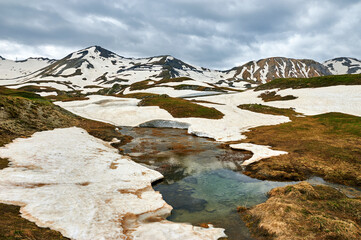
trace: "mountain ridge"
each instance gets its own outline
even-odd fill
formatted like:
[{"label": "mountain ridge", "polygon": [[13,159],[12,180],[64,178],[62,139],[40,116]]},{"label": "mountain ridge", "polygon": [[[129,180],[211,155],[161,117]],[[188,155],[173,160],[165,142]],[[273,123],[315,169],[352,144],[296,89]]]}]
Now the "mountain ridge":
[{"label": "mountain ridge", "polygon": [[187,63],[170,55],[164,55],[142,58],[130,58],[121,56],[100,46],[94,45],[71,53],[58,60],[43,58],[30,58],[18,61],[13,61],[0,58],[0,85],[15,85],[19,87],[36,84],[37,86],[47,87],[61,91],[81,91],[85,93],[97,92],[101,89],[112,88],[116,84],[119,91],[137,82],[146,81],[156,81],[184,77],[192,79],[188,83],[195,86],[189,86],[185,89],[194,89],[200,86],[207,87],[215,87],[213,86],[232,88],[236,90],[243,90],[279,78],[306,78],[344,73],[361,73],[361,62],[355,58],[346,58],[342,57],[329,60],[322,63],[309,59],[298,59],[282,57],[273,57],[250,61],[243,65],[234,67],[228,70],[213,70],[208,68],[200,67]]}]

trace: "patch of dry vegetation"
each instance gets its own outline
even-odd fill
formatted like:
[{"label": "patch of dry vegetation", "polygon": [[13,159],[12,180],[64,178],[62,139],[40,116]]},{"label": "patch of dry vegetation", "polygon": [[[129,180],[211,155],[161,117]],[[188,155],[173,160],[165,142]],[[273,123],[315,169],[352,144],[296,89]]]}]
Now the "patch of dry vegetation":
[{"label": "patch of dry vegetation", "polygon": [[295,89],[304,88],[312,88],[332,86],[341,85],[361,85],[361,74],[348,74],[346,75],[333,75],[317,77],[307,78],[285,78],[275,79],[267,83],[263,84],[259,86],[255,89],[256,91],[261,90],[274,89],[278,88],[282,89],[291,88]]},{"label": "patch of dry vegetation", "polygon": [[330,182],[339,183],[346,185],[361,186],[361,118],[355,116],[339,113],[329,113],[314,116],[300,117],[294,117],[292,122],[271,126],[258,127],[244,134],[248,137],[245,141],[263,145],[269,145],[279,150],[287,151],[289,154],[274,157],[260,161],[250,165],[246,169],[245,174],[259,179],[280,180],[304,180],[315,175],[319,176]]},{"label": "patch of dry vegetation", "polygon": [[291,239],[298,240],[310,239],[319,240],[327,239],[356,240],[361,239],[361,198],[350,199],[335,189],[327,186],[311,186],[308,182],[303,182],[298,184],[272,189],[269,193],[269,199],[264,203],[247,210],[243,208],[239,208],[240,214],[242,218],[247,224],[254,236],[258,239],[270,239],[287,240]]},{"label": "patch of dry vegetation", "polygon": [[166,95],[158,95],[154,96],[143,98],[139,104],[139,106],[158,106],[163,109],[169,112],[173,117],[178,118],[186,118],[193,117],[200,118],[215,119],[219,119],[223,118],[224,114],[214,108],[205,107],[180,98],[173,98]]},{"label": "patch of dry vegetation", "polygon": [[193,80],[193,79],[186,77],[181,77],[177,78],[163,79],[158,81],[147,79],[149,80],[147,80],[136,82],[130,85],[130,89],[131,91],[149,89],[149,88],[160,87],[158,86],[165,83],[176,82],[182,82],[188,80]]},{"label": "patch of dry vegetation", "polygon": [[277,101],[284,101],[296,99],[298,98],[292,95],[288,95],[284,96],[278,95],[276,91],[267,91],[257,96],[260,97],[264,102]]},{"label": "patch of dry vegetation", "polygon": [[40,228],[33,223],[25,219],[20,217],[19,213],[20,207],[11,205],[0,204],[0,221],[1,225],[0,230],[0,239],[3,240],[46,240],[62,240],[69,239],[64,237],[59,233],[48,228]]},{"label": "patch of dry vegetation", "polygon": [[278,108],[270,106],[268,106],[260,104],[241,104],[243,105],[239,105],[238,107],[244,110],[246,110],[259,113],[275,115],[283,115],[289,117],[290,119],[294,119],[298,116],[301,116],[301,114],[294,111],[294,109],[290,108]]}]

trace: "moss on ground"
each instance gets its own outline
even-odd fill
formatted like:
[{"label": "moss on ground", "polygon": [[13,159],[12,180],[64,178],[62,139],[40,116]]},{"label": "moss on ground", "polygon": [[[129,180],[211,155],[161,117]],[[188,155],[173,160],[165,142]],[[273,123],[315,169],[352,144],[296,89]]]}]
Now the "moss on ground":
[{"label": "moss on ground", "polygon": [[[355,116],[339,113],[329,113],[314,116],[298,117],[293,117],[292,122],[271,126],[264,126],[255,128],[245,134],[247,137],[246,142],[250,142],[262,145],[269,145],[279,150],[287,151],[288,154],[265,159],[250,165],[246,169],[245,174],[261,179],[278,180],[304,180],[315,175],[319,176],[330,182],[338,183],[355,186],[361,186],[361,118]],[[287,111],[284,115],[288,115]],[[280,112],[285,111],[281,109]]]},{"label": "moss on ground", "polygon": [[239,105],[238,107],[244,110],[248,110],[254,112],[266,114],[277,115],[283,115],[288,117],[291,119],[297,118],[295,117],[297,116],[301,116],[301,114],[294,111],[294,109],[290,108],[278,108],[270,106],[259,104],[241,104],[243,105]]},{"label": "moss on ground", "polygon": [[264,102],[277,101],[284,101],[296,99],[298,98],[292,95],[290,95],[282,96],[277,94],[276,91],[267,91],[257,96],[260,97]]},{"label": "moss on ground", "polygon": [[149,79],[142,81],[136,82],[130,85],[130,89],[131,91],[148,89],[151,88],[158,87],[162,84],[173,82],[181,82],[189,80],[193,80],[193,79],[186,77],[180,77],[178,78],[168,78],[157,81]]},{"label": "moss on ground", "polygon": [[247,210],[240,208],[240,214],[242,218],[247,224],[254,236],[258,239],[275,239],[284,240],[293,239],[297,240],[310,239],[318,240],[329,239],[356,240],[361,239],[361,198],[350,199],[335,189],[330,187],[321,185],[313,186],[306,182],[297,184],[273,189],[269,193],[269,199],[264,203]]},{"label": "moss on ground", "polygon": [[339,85],[361,85],[361,74],[350,74],[348,75],[334,75],[318,77],[308,78],[285,78],[275,79],[267,83],[263,84],[259,86],[255,89],[256,91],[261,90],[274,89],[278,88],[282,89],[291,88],[295,89],[302,88],[312,88],[332,86]]},{"label": "moss on ground", "polygon": [[163,109],[169,112],[173,117],[178,118],[185,118],[194,117],[199,118],[216,119],[220,119],[225,115],[214,108],[205,107],[180,98],[173,98],[166,95],[157,95],[154,96],[143,98],[139,104],[139,106],[158,106]]}]

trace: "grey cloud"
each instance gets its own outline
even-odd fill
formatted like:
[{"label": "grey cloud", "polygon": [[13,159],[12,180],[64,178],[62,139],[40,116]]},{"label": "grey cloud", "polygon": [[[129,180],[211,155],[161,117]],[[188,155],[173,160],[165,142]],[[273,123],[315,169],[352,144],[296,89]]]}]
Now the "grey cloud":
[{"label": "grey cloud", "polygon": [[[0,0],[0,41],[6,41],[39,48],[44,45],[58,46],[63,48],[86,47],[92,45],[100,45],[121,55],[139,57],[169,54],[191,63],[207,67],[224,69],[250,60],[273,56],[282,56],[300,58],[312,58],[321,61],[338,56],[351,56],[360,58],[361,52],[360,47],[361,35],[360,22],[361,3],[356,0],[312,0],[308,1],[294,0],[270,0],[266,1],[256,0],[161,0],[157,1],[139,0],[128,1],[122,0],[65,0],[61,1],[49,0],[18,1]],[[14,52],[13,55],[21,56],[21,52]]]}]

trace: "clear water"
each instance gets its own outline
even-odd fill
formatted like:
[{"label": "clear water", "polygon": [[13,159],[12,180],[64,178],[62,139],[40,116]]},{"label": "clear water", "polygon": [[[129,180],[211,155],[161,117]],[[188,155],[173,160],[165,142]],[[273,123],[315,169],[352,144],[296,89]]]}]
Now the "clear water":
[{"label": "clear water", "polygon": [[154,189],[161,192],[165,201],[173,207],[172,215],[167,219],[177,222],[187,222],[197,225],[204,223],[210,223],[217,227],[225,228],[229,239],[252,239],[246,226],[237,213],[237,206],[252,206],[264,202],[267,198],[266,194],[272,188],[286,185],[291,183],[264,181],[253,179],[241,173],[240,163],[251,156],[250,153],[232,150],[223,146],[219,143],[206,138],[202,138],[190,135],[185,130],[173,129],[145,128],[133,128],[124,127],[119,131],[134,138],[131,143],[121,147],[124,154],[128,154],[135,161],[161,172],[165,177],[163,181],[155,185]]},{"label": "clear water", "polygon": [[[204,223],[210,223],[217,227],[224,228],[226,233],[230,240],[243,239],[252,239],[247,228],[236,211],[237,206],[251,207],[267,200],[267,192],[273,188],[296,183],[294,182],[285,182],[263,181],[251,178],[243,174],[240,164],[252,155],[247,152],[232,150],[215,141],[190,135],[184,130],[177,129],[141,128],[135,128],[123,127],[120,131],[124,134],[134,137],[133,141],[121,147],[124,154],[128,154],[135,161],[161,172],[165,177],[163,181],[156,184],[153,189],[161,192],[165,201],[174,208],[168,219],[175,222],[187,222],[197,225]],[[308,181],[314,184],[326,184],[339,189],[346,189],[348,196],[361,192],[354,188],[346,188],[341,185],[327,183],[320,178],[315,177]]]}]

